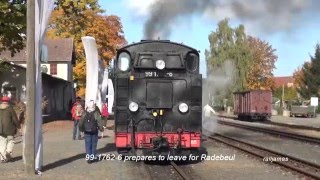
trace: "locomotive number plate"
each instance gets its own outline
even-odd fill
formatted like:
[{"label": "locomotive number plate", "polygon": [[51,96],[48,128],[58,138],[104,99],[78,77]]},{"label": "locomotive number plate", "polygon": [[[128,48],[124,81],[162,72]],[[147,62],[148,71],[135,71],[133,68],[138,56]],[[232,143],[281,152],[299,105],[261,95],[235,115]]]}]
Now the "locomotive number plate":
[{"label": "locomotive number plate", "polygon": [[147,71],[145,72],[145,76],[146,78],[155,77],[173,77],[173,73],[169,72],[161,72],[151,71]]}]

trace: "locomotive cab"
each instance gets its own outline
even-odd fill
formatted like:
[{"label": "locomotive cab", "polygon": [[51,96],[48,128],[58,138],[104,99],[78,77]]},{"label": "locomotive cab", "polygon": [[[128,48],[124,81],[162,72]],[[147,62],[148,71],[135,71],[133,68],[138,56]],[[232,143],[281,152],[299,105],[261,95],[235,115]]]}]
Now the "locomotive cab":
[{"label": "locomotive cab", "polygon": [[127,150],[133,153],[139,152],[145,154],[160,154],[169,153],[173,154],[195,150],[201,146],[202,117],[202,77],[199,73],[199,55],[198,51],[190,47],[180,44],[167,41],[144,41],[126,46],[118,50],[116,60],[114,61],[115,73],[115,138],[116,146],[119,151]]}]

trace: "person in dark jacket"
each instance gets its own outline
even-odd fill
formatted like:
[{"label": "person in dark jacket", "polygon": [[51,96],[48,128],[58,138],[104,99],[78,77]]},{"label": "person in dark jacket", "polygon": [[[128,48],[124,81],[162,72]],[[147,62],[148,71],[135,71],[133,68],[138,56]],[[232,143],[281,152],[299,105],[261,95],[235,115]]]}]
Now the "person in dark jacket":
[{"label": "person in dark jacket", "polygon": [[86,111],[85,111],[80,120],[79,127],[80,131],[85,133],[84,134],[85,141],[86,155],[86,159],[88,163],[92,163],[93,161],[97,160],[97,151],[98,135],[98,131],[104,132],[103,131],[104,129],[101,122],[101,115],[93,100],[91,100],[88,104]]},{"label": "person in dark jacket", "polygon": [[1,162],[9,162],[12,157],[12,153],[14,145],[14,136],[16,133],[18,128],[19,130],[20,128],[20,123],[15,112],[13,108],[9,103],[10,99],[5,96],[1,98],[0,109],[0,156]]},{"label": "person in dark jacket", "polygon": [[[100,122],[103,128],[104,130],[105,128],[105,121],[101,111],[100,111],[99,107],[95,104],[95,110],[98,111],[98,112],[100,115],[101,116],[99,124]],[[104,135],[102,130],[101,133],[101,138],[104,138]],[[99,134],[98,137],[99,139]]]},{"label": "person in dark jacket", "polygon": [[16,102],[15,104],[11,104],[13,105],[13,109],[14,109],[18,118],[18,120],[20,123],[20,132],[18,134],[19,136],[23,136],[24,130],[25,119],[26,105],[25,103],[20,101],[21,102]]}]

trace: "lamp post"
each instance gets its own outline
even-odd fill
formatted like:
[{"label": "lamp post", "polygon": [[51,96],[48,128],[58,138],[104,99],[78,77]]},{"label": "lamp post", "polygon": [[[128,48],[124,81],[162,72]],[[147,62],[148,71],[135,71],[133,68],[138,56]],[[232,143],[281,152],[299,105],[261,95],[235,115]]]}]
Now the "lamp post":
[{"label": "lamp post", "polygon": [[36,73],[35,60],[34,62],[35,56],[35,0],[28,0],[27,3],[27,58],[26,81],[26,94],[27,98],[26,117],[26,121],[24,139],[24,147],[23,156],[25,164],[25,169],[28,174],[34,174],[35,170],[35,112],[35,97]]},{"label": "lamp post", "polygon": [[282,110],[284,110],[284,83],[282,86]]}]

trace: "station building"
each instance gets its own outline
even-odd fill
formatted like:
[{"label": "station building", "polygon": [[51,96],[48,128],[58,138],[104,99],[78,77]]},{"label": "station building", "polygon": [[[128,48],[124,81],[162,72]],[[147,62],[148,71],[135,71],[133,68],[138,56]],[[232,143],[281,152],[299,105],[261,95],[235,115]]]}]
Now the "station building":
[{"label": "station building", "polygon": [[[56,39],[54,40],[46,40],[45,43],[48,48],[48,62],[41,65],[42,73],[42,96],[45,108],[43,109],[44,119],[45,121],[62,118],[61,119],[70,117],[70,109],[75,98],[75,95],[73,79],[73,67],[75,63],[73,43],[73,39]],[[10,52],[6,51],[0,54],[0,58],[6,61],[2,64],[7,67],[7,70],[0,72],[0,93],[3,95],[7,95],[11,96],[12,101],[21,101],[27,104],[26,93],[26,50],[24,49],[12,56]]]}]

